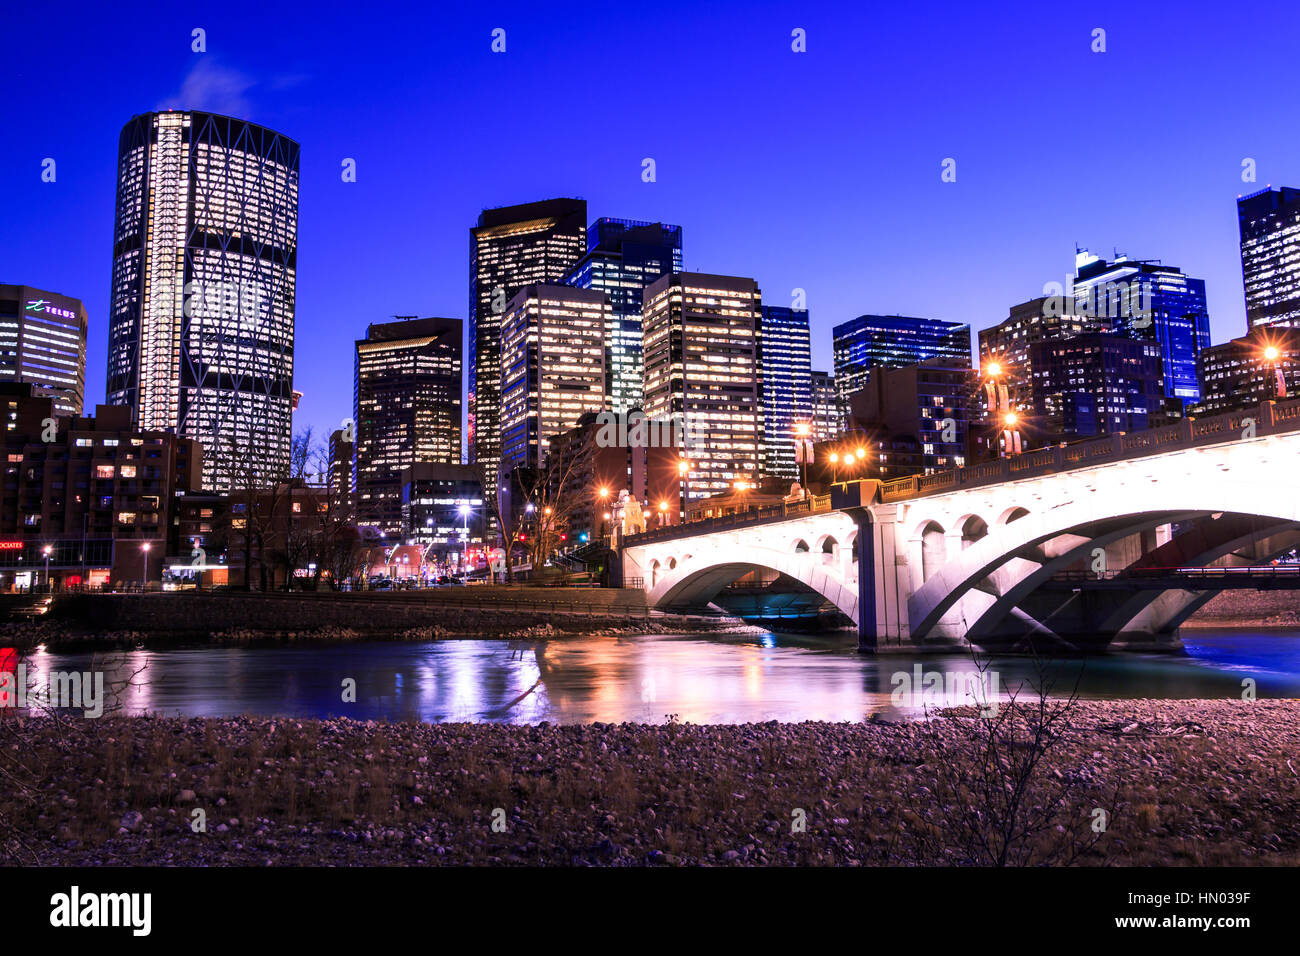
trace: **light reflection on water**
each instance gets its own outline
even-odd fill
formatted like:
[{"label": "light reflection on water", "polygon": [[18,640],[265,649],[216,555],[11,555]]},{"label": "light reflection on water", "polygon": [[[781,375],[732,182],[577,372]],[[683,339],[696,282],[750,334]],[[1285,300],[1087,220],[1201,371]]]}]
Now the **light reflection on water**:
[{"label": "light reflection on water", "polygon": [[[110,681],[140,670],[135,684],[120,695],[125,712],[192,716],[273,715],[370,719],[528,723],[608,721],[662,722],[671,715],[684,722],[723,723],[770,720],[860,720],[875,712],[900,712],[890,704],[896,674],[914,671],[977,673],[969,655],[869,656],[857,654],[851,635],[798,636],[757,632],[731,635],[580,636],[535,643],[500,639],[282,647],[141,650],[104,655],[36,653],[29,667],[35,681],[43,670],[106,667]],[[1116,654],[1053,665],[1054,692],[1067,693],[1077,685],[1081,696],[1101,698],[1240,698],[1245,677],[1256,680],[1258,697],[1300,697],[1300,631],[1199,631],[1185,633],[1186,656]],[[1039,682],[1037,666],[1022,657],[991,660],[1002,690]],[[342,703],[343,681],[356,680],[356,703]]]}]

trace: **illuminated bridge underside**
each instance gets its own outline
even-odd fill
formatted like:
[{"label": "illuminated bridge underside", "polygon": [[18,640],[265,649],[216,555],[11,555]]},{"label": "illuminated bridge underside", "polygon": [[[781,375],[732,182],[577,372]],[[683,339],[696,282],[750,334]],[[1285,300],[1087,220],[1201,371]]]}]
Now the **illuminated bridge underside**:
[{"label": "illuminated bridge underside", "polygon": [[[1300,502],[1291,477],[1300,472],[1300,432],[1274,428],[1273,433],[1188,447],[948,491],[860,504],[838,498],[833,509],[774,518],[742,527],[633,537],[623,549],[624,576],[642,577],[651,605],[665,610],[704,606],[736,578],[758,567],[788,575],[825,597],[858,625],[864,648],[884,651],[976,645],[994,647],[1036,645],[1089,650],[1112,643],[1131,648],[1176,649],[1180,624],[1219,591],[1203,582],[1193,589],[1151,587],[1150,569],[1258,566],[1300,545]],[[1128,590],[1109,580],[1106,588],[1062,587],[1062,575],[1104,570],[1110,579],[1142,571],[1148,579]],[[860,563],[870,571],[860,580]]]}]

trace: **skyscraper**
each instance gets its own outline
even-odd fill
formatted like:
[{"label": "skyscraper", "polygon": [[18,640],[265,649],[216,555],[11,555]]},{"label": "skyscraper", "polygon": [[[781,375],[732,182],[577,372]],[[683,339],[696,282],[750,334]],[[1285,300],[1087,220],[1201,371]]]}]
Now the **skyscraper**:
[{"label": "skyscraper", "polygon": [[798,422],[809,423],[811,432],[812,407],[811,352],[808,310],[788,307],[761,305],[760,339],[764,429],[763,470],[766,475],[792,480],[800,477],[796,462],[794,425]]},{"label": "skyscraper", "polygon": [[1111,263],[1082,249],[1076,256],[1076,276],[1074,282],[1074,312],[1111,322],[1112,331],[1140,341],[1157,343],[1160,347],[1165,395],[1191,403],[1199,398],[1199,384],[1196,374],[1196,359],[1200,350],[1210,344],[1209,321],[1203,280],[1191,278],[1175,267],[1162,265],[1158,260],[1142,261],[1120,256]]},{"label": "skyscraper", "polygon": [[470,233],[470,277],[467,392],[469,460],[495,472],[500,462],[501,362],[501,317],[509,303],[525,285],[559,282],[586,251],[586,201],[577,199],[552,199],[521,205],[484,210]]},{"label": "skyscraper", "polygon": [[366,338],[355,343],[354,401],[356,424],[355,504],[358,523],[376,526],[386,532],[399,532],[402,527],[401,471],[420,462],[459,464],[461,451],[462,322],[457,319],[408,317],[397,321],[369,325]]},{"label": "skyscraper", "polygon": [[812,437],[815,442],[823,442],[832,440],[840,435],[843,430],[843,414],[834,378],[829,372],[813,370],[811,374],[812,428]]},{"label": "skyscraper", "polygon": [[1241,254],[1248,328],[1259,326],[1300,327],[1300,189],[1283,187],[1276,190],[1266,189],[1238,199],[1238,211]]},{"label": "skyscraper", "polygon": [[849,407],[848,396],[866,386],[874,367],[903,367],[932,359],[940,359],[955,367],[971,367],[971,338],[969,325],[937,319],[890,315],[866,314],[833,328],[834,374],[843,409]]},{"label": "skyscraper", "polygon": [[26,286],[0,284],[0,381],[30,383],[35,387],[35,395],[52,398],[56,415],[80,416],[83,410],[87,324],[87,314],[81,300]]},{"label": "skyscraper", "polygon": [[131,406],[137,428],[147,431],[174,431],[203,445],[203,485],[221,491],[243,481],[268,482],[288,472],[291,428],[300,145],[282,134],[230,117],[197,111],[148,113],[130,119],[120,134],[106,387],[110,404]]},{"label": "skyscraper", "polygon": [[502,465],[509,467],[538,467],[545,461],[551,439],[575,426],[584,413],[605,408],[605,331],[609,322],[610,304],[603,292],[560,285],[541,284],[525,286],[510,302],[501,321],[500,442]]},{"label": "skyscraper", "polygon": [[1161,377],[1162,362],[1159,344],[1114,334],[1089,333],[1062,340],[1040,341],[1031,346],[1031,365],[1033,369],[1035,412],[1047,434],[1032,437],[1053,442],[1074,438],[1141,430],[1163,424],[1181,414],[1181,402],[1167,397]]},{"label": "skyscraper", "polygon": [[564,279],[567,284],[604,292],[611,302],[610,325],[606,332],[606,362],[609,408],[622,414],[642,404],[643,363],[642,358],[642,309],[644,289],[659,277],[682,270],[682,231],[680,226],[622,219],[600,218],[588,229],[588,251]]},{"label": "skyscraper", "polygon": [[760,472],[759,452],[762,439],[762,392],[759,341],[761,292],[753,279],[685,272],[662,277],[646,289],[644,309],[645,412],[650,419],[683,421],[687,444],[686,495],[693,499],[731,490],[737,481],[756,482]]}]

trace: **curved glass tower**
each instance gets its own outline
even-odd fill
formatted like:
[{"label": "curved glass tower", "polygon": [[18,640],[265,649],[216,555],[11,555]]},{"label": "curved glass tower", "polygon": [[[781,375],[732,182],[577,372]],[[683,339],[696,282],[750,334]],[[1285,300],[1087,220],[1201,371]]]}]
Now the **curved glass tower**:
[{"label": "curved glass tower", "polygon": [[131,406],[138,429],[168,431],[199,441],[204,448],[203,485],[219,491],[264,484],[288,474],[291,427],[299,167],[299,144],[281,134],[231,117],[195,111],[141,114],[128,122],[120,134],[108,352],[108,403]]}]

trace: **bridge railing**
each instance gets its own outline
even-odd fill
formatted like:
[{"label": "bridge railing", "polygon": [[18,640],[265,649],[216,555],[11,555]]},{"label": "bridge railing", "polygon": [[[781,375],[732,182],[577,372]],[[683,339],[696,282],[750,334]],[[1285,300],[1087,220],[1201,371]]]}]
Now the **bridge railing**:
[{"label": "bridge railing", "polygon": [[800,515],[833,511],[831,494],[810,496],[801,500],[747,510],[728,515],[694,520],[682,524],[670,525],[627,536],[624,540],[625,545],[641,545],[663,540],[670,540],[686,535],[707,534],[716,531],[786,520]]},{"label": "bridge railing", "polygon": [[1137,432],[1116,434],[1086,441],[1041,448],[1024,454],[921,477],[909,477],[883,482],[880,488],[880,500],[886,503],[962,489],[1045,475],[1098,464],[1144,457],[1180,448],[1191,448],[1240,440],[1251,426],[1258,436],[1300,430],[1300,399],[1277,403],[1265,400],[1256,408],[1197,419],[1184,419],[1174,424]]}]

